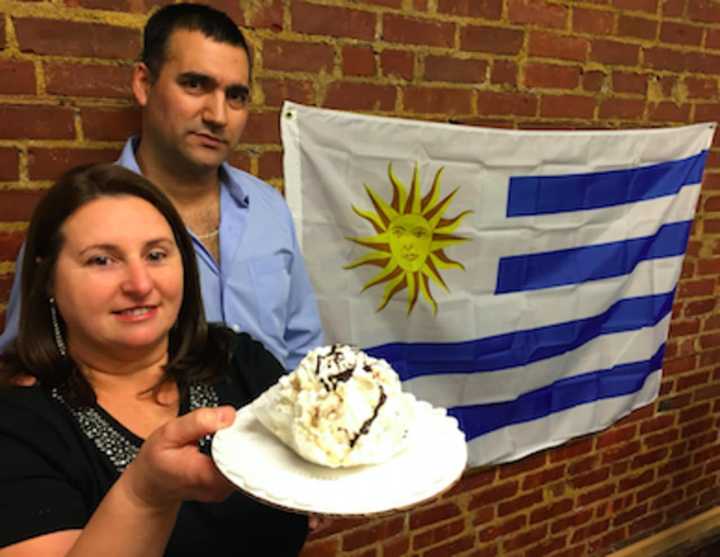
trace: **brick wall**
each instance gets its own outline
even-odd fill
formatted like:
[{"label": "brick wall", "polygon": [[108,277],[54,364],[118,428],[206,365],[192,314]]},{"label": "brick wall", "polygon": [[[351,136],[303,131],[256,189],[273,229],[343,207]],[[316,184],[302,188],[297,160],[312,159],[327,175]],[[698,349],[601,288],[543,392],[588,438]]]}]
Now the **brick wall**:
[{"label": "brick wall", "polygon": [[[475,125],[530,128],[627,127],[671,125],[720,119],[720,0],[702,0],[229,0],[212,2],[245,26],[256,53],[252,118],[234,163],[281,187],[282,173],[278,113],[283,98],[320,106]],[[701,512],[719,502],[720,449],[716,431],[720,421],[720,313],[716,305],[720,267],[720,137],[712,152],[675,306],[661,398],[606,431],[508,465],[471,471],[450,493],[420,509],[376,519],[338,521],[308,544],[303,557],[345,556],[364,557],[472,555],[476,557],[559,557],[601,555]],[[84,162],[114,160],[126,136],[138,128],[138,115],[130,100],[128,82],[146,12],[165,2],[152,0],[0,0],[0,314],[6,306],[16,253],[37,197],[64,168]]]}]

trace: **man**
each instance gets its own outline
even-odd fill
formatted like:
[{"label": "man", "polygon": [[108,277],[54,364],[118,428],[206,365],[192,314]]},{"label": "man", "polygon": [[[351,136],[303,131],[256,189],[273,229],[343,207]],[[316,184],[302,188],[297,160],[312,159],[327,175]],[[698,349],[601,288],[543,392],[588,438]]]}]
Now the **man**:
[{"label": "man", "polygon": [[[289,211],[281,196],[270,186],[225,162],[238,144],[247,121],[251,62],[249,48],[241,32],[227,15],[205,5],[177,4],[162,8],[149,19],[145,27],[142,60],[133,68],[132,91],[142,111],[142,136],[129,138],[117,163],[146,176],[170,197],[192,235],[199,266],[207,321],[221,321],[238,331],[245,331],[264,344],[287,369],[293,369],[306,352],[322,343],[322,331],[312,289],[301,257]],[[19,315],[20,267],[18,263],[7,313],[7,326],[0,339],[0,352],[16,337]]]}]

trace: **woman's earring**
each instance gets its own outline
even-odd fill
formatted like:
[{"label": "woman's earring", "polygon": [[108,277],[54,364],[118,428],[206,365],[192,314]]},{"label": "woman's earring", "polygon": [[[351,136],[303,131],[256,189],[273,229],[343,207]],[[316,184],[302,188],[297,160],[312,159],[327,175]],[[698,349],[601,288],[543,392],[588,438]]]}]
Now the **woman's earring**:
[{"label": "woman's earring", "polygon": [[66,346],[62,334],[56,308],[55,301],[54,297],[50,297],[49,300],[51,317],[53,330],[54,334],[54,338],[58,351],[61,356],[65,357],[67,353]]}]

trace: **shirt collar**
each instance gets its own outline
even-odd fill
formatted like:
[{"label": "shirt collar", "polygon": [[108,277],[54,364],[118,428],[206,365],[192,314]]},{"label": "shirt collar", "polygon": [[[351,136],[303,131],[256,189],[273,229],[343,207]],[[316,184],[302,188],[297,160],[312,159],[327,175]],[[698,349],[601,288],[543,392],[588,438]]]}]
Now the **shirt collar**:
[{"label": "shirt collar", "polygon": [[[240,183],[236,178],[232,168],[226,161],[221,165],[220,172],[220,178],[221,184],[227,191],[238,206],[244,208],[249,207],[249,197]],[[139,174],[142,174],[135,156],[135,152],[140,140],[140,136],[133,136],[128,139],[116,163]]]}]

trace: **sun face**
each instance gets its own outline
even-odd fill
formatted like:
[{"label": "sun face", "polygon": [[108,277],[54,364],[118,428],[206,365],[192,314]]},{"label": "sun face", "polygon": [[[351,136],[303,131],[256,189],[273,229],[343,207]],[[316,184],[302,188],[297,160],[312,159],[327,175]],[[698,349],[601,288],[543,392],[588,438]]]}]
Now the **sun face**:
[{"label": "sun face", "polygon": [[351,241],[368,248],[371,252],[347,265],[343,269],[351,269],[364,265],[381,267],[381,271],[363,286],[363,292],[373,286],[386,282],[382,299],[377,311],[383,310],[393,296],[407,289],[407,314],[412,311],[421,295],[436,314],[437,305],[430,288],[431,282],[448,291],[448,287],[440,274],[440,270],[465,269],[462,264],[449,258],[444,251],[448,247],[470,239],[452,234],[465,216],[473,211],[465,211],[452,218],[443,217],[458,189],[457,188],[440,200],[440,183],[443,167],[437,171],[430,191],[422,198],[420,190],[420,179],[417,164],[414,169],[410,192],[392,171],[392,164],[388,164],[388,176],[393,188],[393,199],[389,204],[366,184],[365,188],[375,211],[364,211],[353,206],[353,211],[371,224],[376,233],[374,236],[346,238]]}]

